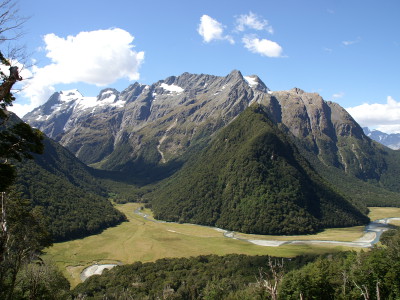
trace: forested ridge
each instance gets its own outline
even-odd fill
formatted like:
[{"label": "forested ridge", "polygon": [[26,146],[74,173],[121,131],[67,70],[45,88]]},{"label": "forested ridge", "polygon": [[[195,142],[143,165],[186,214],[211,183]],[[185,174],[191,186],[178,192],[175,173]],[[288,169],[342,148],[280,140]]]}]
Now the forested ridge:
[{"label": "forested ridge", "polygon": [[124,215],[114,208],[107,198],[107,192],[97,179],[92,176],[86,166],[74,157],[70,152],[46,137],[44,141],[44,153],[40,155],[35,155],[34,160],[17,163],[18,179],[16,185],[16,189],[21,192],[23,196],[31,200],[32,209],[40,212],[45,216],[44,220],[49,232],[52,236],[54,241],[61,241],[84,237],[90,234],[97,233],[106,228],[117,224],[125,220]]},{"label": "forested ridge", "polygon": [[174,175],[151,194],[151,202],[155,217],[162,220],[210,225],[241,232],[267,234],[297,234],[314,232],[322,228],[361,225],[369,220],[342,195],[320,177],[300,154],[297,149],[269,119],[260,105],[254,105],[245,111],[215,136],[209,146],[184,166],[181,171]]}]

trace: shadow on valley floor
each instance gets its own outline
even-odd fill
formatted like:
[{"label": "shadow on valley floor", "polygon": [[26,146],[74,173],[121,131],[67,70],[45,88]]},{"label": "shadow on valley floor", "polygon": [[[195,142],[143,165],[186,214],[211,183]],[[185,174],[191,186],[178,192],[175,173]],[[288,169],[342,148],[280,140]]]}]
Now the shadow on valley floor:
[{"label": "shadow on valley floor", "polygon": [[92,175],[99,179],[103,179],[115,181],[140,187],[147,185],[156,183],[162,180],[171,176],[183,166],[184,162],[185,161],[176,160],[163,164],[158,164],[160,165],[151,164],[141,161],[135,163],[131,162],[124,166],[121,171],[105,170],[90,168],[90,171]]}]

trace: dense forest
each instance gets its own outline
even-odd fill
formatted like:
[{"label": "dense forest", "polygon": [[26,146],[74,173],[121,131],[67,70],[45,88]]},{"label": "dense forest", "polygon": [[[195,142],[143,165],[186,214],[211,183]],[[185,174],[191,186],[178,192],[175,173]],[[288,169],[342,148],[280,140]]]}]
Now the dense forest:
[{"label": "dense forest", "polygon": [[184,222],[215,226],[240,232],[266,234],[296,234],[316,232],[322,228],[351,226],[365,224],[369,219],[318,175],[299,152],[296,147],[268,118],[261,105],[253,105],[217,134],[209,145],[197,156],[188,161],[180,171],[156,189],[150,197],[155,217],[166,221]]},{"label": "dense forest", "polygon": [[290,259],[285,259],[262,256],[229,255],[220,257],[213,255],[185,258],[164,259],[151,263],[136,263],[129,265],[116,267],[100,276],[92,276],[73,290],[73,295],[93,299],[236,299],[384,299],[398,299],[400,295],[400,229],[387,231],[382,238],[382,245],[366,251],[352,251],[320,256],[303,256]]},{"label": "dense forest", "polygon": [[16,188],[23,196],[32,201],[32,208],[45,216],[45,223],[55,242],[84,237],[90,234],[97,233],[106,228],[120,223],[125,220],[125,216],[113,207],[111,203],[107,198],[107,192],[97,179],[93,177],[86,166],[80,162],[68,151],[46,137],[43,142],[45,152],[41,155],[34,155],[34,160],[26,160],[17,164],[18,178]]}]

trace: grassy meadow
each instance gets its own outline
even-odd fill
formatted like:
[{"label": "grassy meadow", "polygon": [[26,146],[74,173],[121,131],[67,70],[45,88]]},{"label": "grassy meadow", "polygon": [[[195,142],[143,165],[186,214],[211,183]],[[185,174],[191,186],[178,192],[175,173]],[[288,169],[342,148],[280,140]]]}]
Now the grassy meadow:
[{"label": "grassy meadow", "polygon": [[[50,259],[60,267],[73,286],[80,282],[79,274],[86,267],[94,263],[118,263],[127,264],[137,261],[148,262],[167,257],[185,257],[209,254],[223,255],[233,253],[253,255],[268,255],[289,257],[309,253],[319,254],[329,252],[340,251],[347,248],[333,245],[285,245],[278,247],[265,247],[256,245],[243,241],[226,238],[223,233],[212,228],[187,224],[159,223],[147,220],[133,212],[142,204],[129,203],[115,206],[126,215],[129,221],[108,229],[99,234],[76,240],[55,244],[46,250],[45,259]],[[283,240],[305,239],[322,240],[352,241],[361,237],[363,233],[363,226],[349,228],[333,229],[328,229],[316,235],[296,236],[261,236],[240,234],[236,236],[254,239]],[[371,219],[400,216],[400,208],[371,208]],[[147,210],[142,211],[151,216],[151,212]]]},{"label": "grassy meadow", "polygon": [[[370,212],[368,216],[369,216],[371,220],[376,220],[384,218],[395,217],[400,217],[400,208],[392,207],[370,207]],[[396,221],[392,222],[390,223],[395,223]]]}]

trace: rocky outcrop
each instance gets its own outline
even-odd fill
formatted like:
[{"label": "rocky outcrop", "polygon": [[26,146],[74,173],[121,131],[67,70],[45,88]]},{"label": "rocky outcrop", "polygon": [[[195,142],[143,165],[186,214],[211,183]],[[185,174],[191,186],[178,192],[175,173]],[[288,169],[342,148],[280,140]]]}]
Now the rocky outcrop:
[{"label": "rocky outcrop", "polygon": [[285,91],[270,91],[257,75],[244,76],[237,69],[226,76],[184,73],[179,76],[172,76],[151,85],[133,84],[120,93],[112,89],[105,89],[95,98],[85,98],[76,91],[63,92],[54,94],[47,103],[25,116],[24,120],[37,127],[69,149],[79,158],[86,163],[91,164],[95,163],[97,167],[116,170],[131,168],[137,162],[155,165],[164,164],[182,155],[194,144],[211,136],[217,131],[228,124],[253,103],[258,103],[266,107],[270,119],[295,138],[309,151],[316,155],[323,164],[336,167],[363,179],[377,178],[386,167],[383,161],[376,162],[380,148],[375,146],[369,138],[365,136],[361,128],[345,110],[336,103],[325,101],[316,93],[308,93],[298,88]]}]

